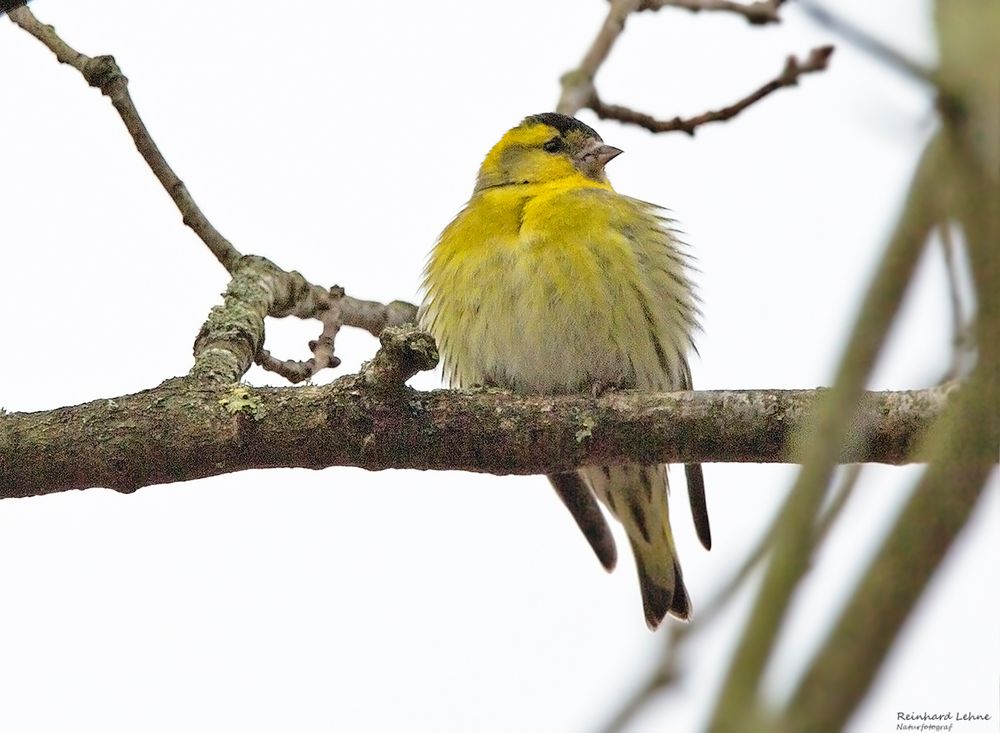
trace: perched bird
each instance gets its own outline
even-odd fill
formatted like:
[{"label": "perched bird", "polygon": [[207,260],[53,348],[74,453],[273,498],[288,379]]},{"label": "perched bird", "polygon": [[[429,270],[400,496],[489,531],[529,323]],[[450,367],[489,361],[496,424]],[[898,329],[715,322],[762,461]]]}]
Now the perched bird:
[{"label": "perched bird", "polygon": [[[447,381],[454,387],[496,386],[527,394],[594,394],[615,387],[657,391],[692,388],[687,357],[700,314],[687,267],[688,257],[658,207],[614,192],[604,172],[605,165],[623,151],[605,144],[595,130],[574,118],[553,112],[530,116],[503,136],[482,162],[471,199],[441,235],[426,265],[421,323],[437,340]],[[668,613],[684,620],[692,613],[669,523],[666,466],[631,464],[587,467],[548,477],[607,571],[616,565],[616,544],[594,496],[623,524],[635,555],[647,625],[654,630]],[[701,465],[687,465],[686,472],[690,502],[699,539],[708,548],[711,543]]]}]

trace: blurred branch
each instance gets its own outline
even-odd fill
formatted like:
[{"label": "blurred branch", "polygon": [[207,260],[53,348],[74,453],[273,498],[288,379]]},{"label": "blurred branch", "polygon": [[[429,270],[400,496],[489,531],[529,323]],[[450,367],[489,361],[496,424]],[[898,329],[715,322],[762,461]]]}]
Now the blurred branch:
[{"label": "blurred branch", "polygon": [[[960,226],[973,273],[978,312],[970,326],[978,353],[975,365],[961,395],[952,401],[927,438],[932,459],[912,495],[803,678],[781,721],[782,731],[841,730],[868,692],[901,628],[912,613],[950,547],[966,524],[992,475],[1000,448],[1000,340],[1000,253],[996,244],[1000,241],[1000,90],[994,72],[1000,62],[997,30],[1000,26],[1000,6],[960,0],[937,3],[936,19],[942,66],[936,75],[949,93],[949,103],[942,111],[942,128],[937,140],[943,156],[935,172],[939,188],[949,194],[937,212],[950,269],[955,311],[960,311],[949,230],[954,221]],[[965,324],[958,316],[956,338],[960,338]]]},{"label": "blurred branch", "polygon": [[754,2],[747,4],[722,0],[642,0],[639,11],[656,11],[666,7],[681,8],[692,12],[709,11],[719,11],[737,14],[743,16],[751,25],[760,25],[772,23],[780,23],[779,8],[786,0],[770,0]]},{"label": "blurred branch", "polygon": [[[703,609],[696,610],[688,624],[671,624],[666,627],[662,656],[648,679],[628,697],[606,726],[602,728],[602,733],[621,733],[638,713],[657,696],[663,694],[678,681],[681,656],[686,642],[718,619],[772,548],[779,523],[780,512],[765,531],[739,567],[705,605]],[[817,523],[813,539],[813,549],[817,548],[823,541],[856,488],[864,464],[852,464],[845,469],[833,498]]]},{"label": "blurred branch", "polygon": [[885,339],[930,232],[940,218],[940,175],[946,153],[941,139],[931,140],[915,173],[906,205],[874,278],[863,300],[833,387],[820,406],[815,433],[802,439],[805,446],[803,466],[782,511],[775,548],[750,618],[739,643],[714,710],[709,730],[721,733],[739,729],[753,730],[747,721],[760,721],[760,711],[757,707],[758,686],[795,588],[807,569],[812,527],[828,487],[839,447],[858,438],[850,428],[861,391]]},{"label": "blurred branch", "polygon": [[781,88],[795,86],[802,75],[821,71],[827,68],[829,59],[835,49],[831,45],[812,49],[805,61],[800,61],[793,55],[788,57],[782,71],[779,75],[750,94],[729,106],[685,119],[678,117],[668,120],[659,120],[650,115],[621,106],[608,104],[600,100],[595,90],[586,105],[595,112],[599,118],[616,120],[621,122],[634,124],[656,133],[680,131],[693,135],[698,127],[711,122],[725,121],[734,117],[748,107]]},{"label": "blurred branch", "polygon": [[856,25],[837,15],[825,7],[810,0],[798,0],[798,5],[814,21],[828,30],[840,36],[847,42],[907,76],[927,84],[936,85],[932,70],[913,60],[868,33]]},{"label": "blurred branch", "polygon": [[980,368],[935,426],[930,440],[934,456],[907,505],[873,559],[793,697],[780,731],[842,730],[870,686],[900,630],[954,540],[965,525],[993,470],[997,449],[996,436],[982,429],[993,421],[1000,396],[991,389]]},{"label": "blurred branch", "polygon": [[[706,605],[705,610],[700,612],[690,624],[673,626],[680,637],[686,637],[708,625],[731,600],[772,548],[777,535],[781,517],[779,513],[737,571],[721,589]],[[812,539],[812,549],[815,550],[824,540],[849,499],[856,489],[864,464],[856,463],[846,467],[837,487],[832,493],[833,498],[816,523]]]},{"label": "blurred branch", "polygon": [[[815,436],[800,478],[784,511],[789,516],[755,609],[714,714],[712,730],[748,729],[789,732],[842,729],[867,694],[893,643],[955,538],[966,524],[994,468],[1000,448],[1000,345],[995,335],[1000,332],[1000,207],[1000,89],[992,72],[1000,61],[995,29],[1000,28],[1000,6],[963,0],[936,3],[941,68],[934,76],[938,83],[942,127],[925,149],[892,241],[864,305],[832,395],[843,405],[829,404],[823,418],[830,432]],[[979,309],[974,325],[978,359],[960,397],[951,403],[927,440],[933,458],[910,499],[809,668],[782,717],[775,719],[757,706],[760,677],[789,598],[805,568],[795,562],[802,543],[793,523],[814,507],[826,481],[830,440],[835,444],[854,392],[861,386],[896,311],[904,284],[911,279],[919,244],[934,227],[945,229],[958,221],[970,256]]]},{"label": "blurred branch", "polygon": [[[360,376],[345,377],[325,387],[261,388],[226,383],[226,370],[237,371],[253,349],[252,343],[232,352],[217,346],[211,335],[225,326],[213,323],[199,340],[198,373],[140,393],[37,413],[11,413],[0,417],[0,497],[25,496],[100,485],[124,491],[155,483],[168,483],[254,468],[355,466],[373,470],[400,468],[477,471],[501,475],[555,473],[586,465],[613,465],[624,462],[796,462],[793,435],[813,422],[810,415],[824,391],[722,391],[661,393],[612,392],[600,397],[518,395],[496,389],[417,391],[401,386],[416,364],[428,369],[432,359],[425,335],[412,331],[401,341],[384,332],[382,350]],[[833,458],[840,461],[903,463],[922,459],[913,449],[949,399],[955,385],[916,392],[873,392],[866,395],[859,440]],[[224,339],[226,344],[243,343],[243,337]],[[246,320],[260,315],[261,304]]]},{"label": "blurred branch", "polygon": [[965,377],[974,362],[976,349],[975,340],[975,316],[964,314],[961,294],[962,286],[957,259],[959,255],[958,246],[953,235],[951,223],[944,223],[939,227],[942,251],[945,265],[951,314],[952,348],[951,363],[940,383]]}]

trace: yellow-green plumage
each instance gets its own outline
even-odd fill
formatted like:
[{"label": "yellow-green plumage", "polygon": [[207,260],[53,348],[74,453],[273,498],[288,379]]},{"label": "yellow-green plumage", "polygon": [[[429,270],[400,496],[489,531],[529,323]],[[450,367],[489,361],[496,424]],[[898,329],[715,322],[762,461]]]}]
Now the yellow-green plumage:
[{"label": "yellow-green plumage", "polygon": [[[548,113],[531,117],[505,135],[486,157],[469,204],[443,232],[427,266],[421,322],[437,339],[447,379],[452,386],[496,385],[524,393],[556,394],[586,393],[614,386],[657,391],[691,387],[687,359],[698,310],[685,267],[686,257],[656,207],[615,193],[603,173],[604,164],[621,151],[605,145],[593,130],[571,118]],[[613,541],[593,501],[592,491],[625,526],[637,560],[647,621],[654,628],[667,612],[686,619],[690,610],[669,528],[665,466],[584,467],[577,473],[550,478],[606,567],[615,565]],[[701,537],[708,539],[702,494],[696,514]]]}]

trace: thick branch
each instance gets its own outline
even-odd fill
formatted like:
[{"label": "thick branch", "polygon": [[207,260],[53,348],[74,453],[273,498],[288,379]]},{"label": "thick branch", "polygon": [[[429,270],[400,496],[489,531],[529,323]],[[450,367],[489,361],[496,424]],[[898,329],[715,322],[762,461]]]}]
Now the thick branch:
[{"label": "thick branch", "polygon": [[[406,387],[393,390],[356,375],[323,387],[255,388],[181,378],[137,394],[49,411],[0,415],[0,497],[26,496],[96,486],[128,491],[151,484],[173,482],[255,468],[354,466],[375,470],[391,468],[452,469],[503,474],[555,473],[588,463],[606,465],[631,460],[646,462],[782,462],[798,460],[790,448],[793,432],[808,425],[810,413],[821,391],[729,391],[656,394],[610,393],[599,398],[520,396],[497,390],[419,392]],[[900,464],[921,459],[916,449],[925,430],[941,411],[953,386],[922,391],[867,393],[851,450],[840,451],[840,461]],[[401,376],[412,370],[403,365],[395,370]]]}]

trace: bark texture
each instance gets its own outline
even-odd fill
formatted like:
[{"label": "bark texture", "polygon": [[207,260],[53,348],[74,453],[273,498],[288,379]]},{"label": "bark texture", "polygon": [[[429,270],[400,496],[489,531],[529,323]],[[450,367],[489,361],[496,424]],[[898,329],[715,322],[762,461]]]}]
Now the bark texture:
[{"label": "bark texture", "polygon": [[[372,470],[393,468],[451,469],[502,474],[556,473],[587,464],[607,465],[624,462],[797,462],[792,437],[800,428],[807,439],[812,408],[823,391],[717,391],[650,394],[615,392],[598,398],[519,396],[498,390],[421,392],[383,379],[378,357],[359,375],[342,378],[327,386],[269,388],[219,384],[186,376],[140,393],[41,412],[0,415],[0,497],[22,497],[97,486],[128,492],[143,486],[186,480],[256,468],[354,466]],[[920,460],[920,437],[941,412],[953,387],[920,391],[867,393],[839,461],[899,464]],[[416,349],[412,368],[395,368],[407,376],[434,359]]]}]

